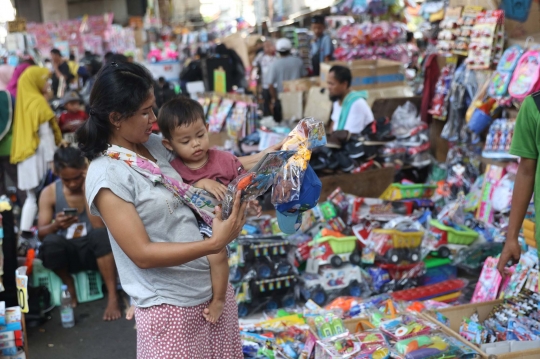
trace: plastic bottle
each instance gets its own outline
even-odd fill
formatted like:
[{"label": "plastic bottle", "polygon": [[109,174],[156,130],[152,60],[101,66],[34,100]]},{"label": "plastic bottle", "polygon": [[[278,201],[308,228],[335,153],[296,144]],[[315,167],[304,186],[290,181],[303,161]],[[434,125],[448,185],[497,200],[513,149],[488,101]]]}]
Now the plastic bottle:
[{"label": "plastic bottle", "polygon": [[72,305],[72,299],[69,291],[67,285],[62,285],[61,290],[62,290],[61,301],[61,316],[62,326],[65,328],[70,328],[75,325],[73,308]]}]

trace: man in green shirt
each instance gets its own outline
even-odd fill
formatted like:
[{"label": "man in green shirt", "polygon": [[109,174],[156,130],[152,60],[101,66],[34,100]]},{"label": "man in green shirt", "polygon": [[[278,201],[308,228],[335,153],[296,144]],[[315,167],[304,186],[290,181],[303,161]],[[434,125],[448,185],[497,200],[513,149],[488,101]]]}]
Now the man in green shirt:
[{"label": "man in green shirt", "polygon": [[[514,187],[512,201],[509,224],[507,233],[506,242],[498,264],[498,269],[504,276],[504,269],[507,263],[512,260],[516,262],[520,260],[521,250],[518,240],[519,232],[526,214],[530,200],[534,191],[534,199],[536,218],[536,223],[540,224],[540,168],[537,164],[540,153],[540,91],[525,98],[517,117],[510,153],[521,158],[519,165]],[[540,248],[540,233],[537,229],[535,235],[537,244],[537,248]]]}]

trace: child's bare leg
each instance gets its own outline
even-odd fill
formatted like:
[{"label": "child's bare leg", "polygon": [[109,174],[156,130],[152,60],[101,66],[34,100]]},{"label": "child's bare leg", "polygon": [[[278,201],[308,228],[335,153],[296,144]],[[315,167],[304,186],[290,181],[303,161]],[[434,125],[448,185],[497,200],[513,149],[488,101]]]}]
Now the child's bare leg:
[{"label": "child's bare leg", "polygon": [[226,249],[224,249],[217,254],[209,255],[208,258],[210,264],[212,285],[213,297],[208,308],[203,311],[203,315],[208,322],[215,323],[218,321],[223,311],[226,298],[226,294],[228,283],[229,271],[227,255]]}]

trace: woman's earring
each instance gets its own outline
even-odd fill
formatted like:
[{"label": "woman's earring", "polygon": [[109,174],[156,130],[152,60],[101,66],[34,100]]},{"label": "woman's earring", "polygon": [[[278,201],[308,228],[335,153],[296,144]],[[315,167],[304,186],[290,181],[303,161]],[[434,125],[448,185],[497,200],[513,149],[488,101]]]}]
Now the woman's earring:
[{"label": "woman's earring", "polygon": [[116,130],[119,130],[120,128],[121,127],[116,127]]}]

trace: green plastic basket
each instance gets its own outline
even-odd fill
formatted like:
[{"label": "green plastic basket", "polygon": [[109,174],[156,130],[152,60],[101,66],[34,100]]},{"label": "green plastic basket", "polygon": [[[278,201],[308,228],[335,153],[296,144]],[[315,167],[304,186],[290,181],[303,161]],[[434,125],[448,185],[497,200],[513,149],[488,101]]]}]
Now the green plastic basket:
[{"label": "green plastic basket", "polygon": [[476,240],[478,236],[477,232],[465,226],[458,226],[462,229],[461,231],[451,227],[445,225],[436,220],[431,220],[430,225],[439,229],[447,232],[448,238],[448,243],[452,244],[465,245],[470,245]]},{"label": "green plastic basket", "polygon": [[62,282],[60,278],[53,272],[43,267],[41,260],[35,259],[33,263],[32,278],[32,283],[34,287],[42,286],[46,287],[49,291],[51,296],[51,304],[57,306],[61,306],[61,290]]},{"label": "green plastic basket", "polygon": [[[103,282],[100,273],[96,271],[84,271],[72,275],[74,279],[77,298],[78,303],[84,303],[100,299],[104,297],[102,289]],[[32,281],[33,286],[46,286],[51,295],[51,302],[56,306],[61,306],[61,291],[62,281],[54,272],[43,267],[41,260],[35,259],[33,264]]]},{"label": "green plastic basket", "polygon": [[82,303],[98,300],[104,297],[102,289],[103,284],[101,276],[99,272],[95,271],[84,271],[75,274],[73,276],[75,280],[75,285],[78,303]]}]

